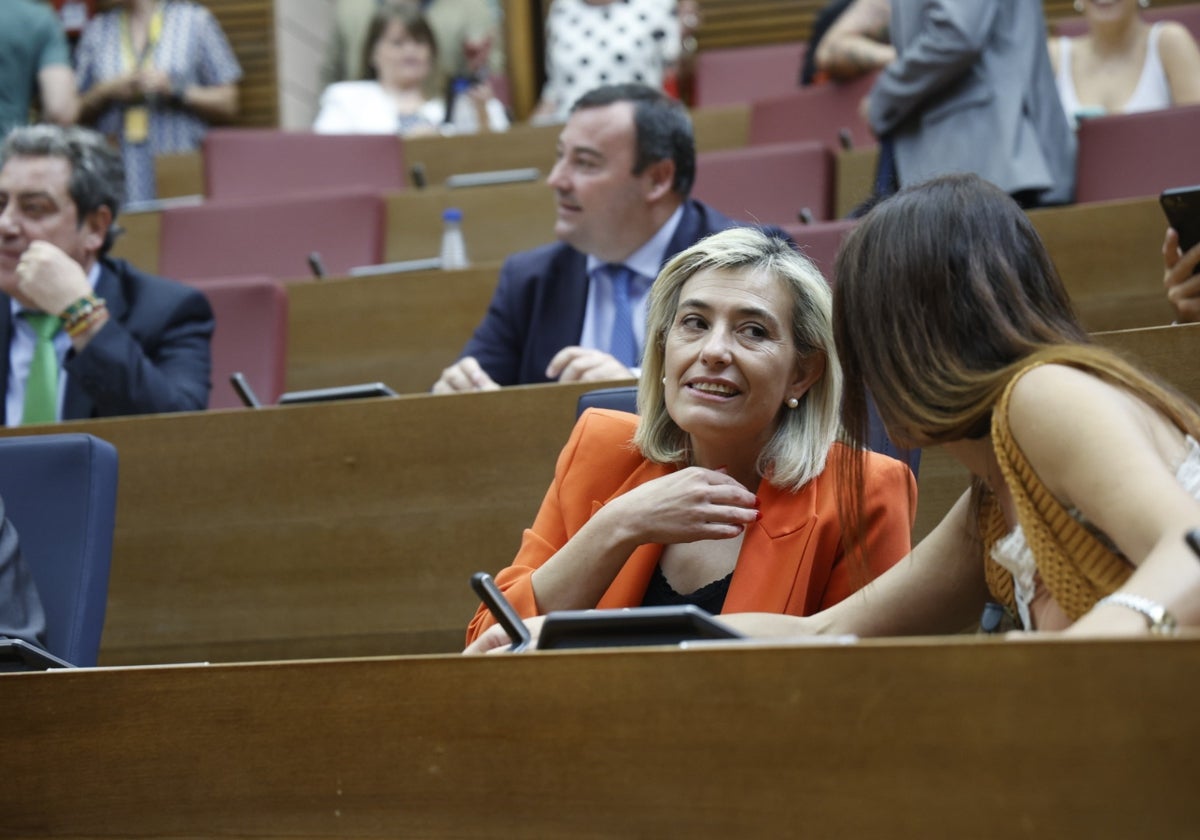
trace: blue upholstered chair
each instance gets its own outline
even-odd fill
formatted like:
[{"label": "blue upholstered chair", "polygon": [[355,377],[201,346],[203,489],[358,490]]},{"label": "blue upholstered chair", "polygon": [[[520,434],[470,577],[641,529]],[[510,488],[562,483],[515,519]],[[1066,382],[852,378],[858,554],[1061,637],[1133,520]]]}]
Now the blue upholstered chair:
[{"label": "blue upholstered chair", "polygon": [[[873,451],[884,454],[907,463],[915,476],[917,476],[921,449],[905,449],[897,446],[889,438],[882,422],[878,416],[873,401],[869,401],[870,413],[868,435],[868,447]],[[594,390],[583,393],[577,402],[577,416],[582,414],[587,408],[603,408],[636,413],[636,386],[622,386]]]},{"label": "blue upholstered chair", "polygon": [[106,608],[115,519],[117,480],[117,454],[114,445],[88,434],[74,433],[0,438],[0,495],[4,499],[7,515],[18,532],[22,554],[37,585],[46,616],[48,652],[79,667],[96,665]]}]

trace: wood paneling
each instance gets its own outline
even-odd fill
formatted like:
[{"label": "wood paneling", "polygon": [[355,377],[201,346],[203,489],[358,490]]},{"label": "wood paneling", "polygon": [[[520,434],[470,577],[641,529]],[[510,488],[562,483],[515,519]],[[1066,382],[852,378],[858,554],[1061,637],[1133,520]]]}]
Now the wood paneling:
[{"label": "wood paneling", "polygon": [[382,380],[399,393],[427,393],[446,367],[455,361],[485,314],[496,285],[500,264],[491,262],[460,271],[423,271],[406,274],[293,282],[286,285],[289,303],[287,390],[303,390]]},{"label": "wood paneling", "polygon": [[1171,323],[1173,314],[1163,292],[1161,246],[1166,225],[1156,198],[1136,198],[1033,210],[1028,215],[1051,255],[1083,325],[1090,332],[1148,327]]},{"label": "wood paneling", "polygon": [[[516,387],[478,394],[409,396],[318,404],[89,420],[1,430],[0,435],[88,432],[116,445],[120,460],[116,533],[100,662],[107,665],[458,652],[477,602],[467,583],[473,571],[497,571],[510,563],[552,479],[556,459],[574,424],[579,394],[602,385],[582,383]],[[404,336],[378,335],[380,344],[404,341]]]},{"label": "wood paneling", "polygon": [[6,728],[0,766],[6,780],[1,835],[19,837],[90,838],[664,838],[1125,838],[1194,836],[1200,731],[1194,700],[1200,690],[1200,637],[1174,639],[1005,641],[971,638],[863,641],[853,645],[767,646],[556,652],[481,657],[447,656],[141,669],[104,669],[0,676],[0,711]]}]

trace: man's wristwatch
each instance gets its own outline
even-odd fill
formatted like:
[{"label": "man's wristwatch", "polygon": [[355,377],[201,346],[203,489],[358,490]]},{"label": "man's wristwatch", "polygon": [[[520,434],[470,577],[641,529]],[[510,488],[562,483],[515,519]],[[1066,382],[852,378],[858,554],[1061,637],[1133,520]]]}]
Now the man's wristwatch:
[{"label": "man's wristwatch", "polygon": [[1117,605],[1140,612],[1146,617],[1150,633],[1157,635],[1172,635],[1176,632],[1177,624],[1175,617],[1160,603],[1136,594],[1118,591],[1102,598],[1097,602],[1096,606],[1107,605]]}]

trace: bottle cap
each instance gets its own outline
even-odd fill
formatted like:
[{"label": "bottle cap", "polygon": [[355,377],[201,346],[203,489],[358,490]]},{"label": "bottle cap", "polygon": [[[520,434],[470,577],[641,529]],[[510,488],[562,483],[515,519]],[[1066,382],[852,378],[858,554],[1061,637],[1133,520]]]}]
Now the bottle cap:
[{"label": "bottle cap", "polygon": [[462,213],[461,209],[452,207],[444,210],[442,215],[443,221],[452,221],[457,222],[462,220]]}]

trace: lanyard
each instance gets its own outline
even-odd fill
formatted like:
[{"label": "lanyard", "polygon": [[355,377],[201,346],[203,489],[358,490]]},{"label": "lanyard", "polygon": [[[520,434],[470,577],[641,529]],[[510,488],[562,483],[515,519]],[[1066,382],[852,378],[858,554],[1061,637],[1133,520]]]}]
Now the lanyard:
[{"label": "lanyard", "polygon": [[[131,72],[141,70],[153,53],[155,47],[161,38],[163,26],[163,6],[160,2],[156,7],[148,26],[146,42],[140,53],[135,55],[129,11],[123,11],[121,17],[121,41],[122,63],[125,70]],[[146,105],[132,105],[125,108],[124,119],[124,141],[136,144],[144,143],[148,139],[150,127],[150,113]]]},{"label": "lanyard", "polygon": [[122,10],[121,17],[121,46],[123,67],[128,70],[141,69],[153,52],[155,47],[161,38],[164,14],[162,4],[157,4],[148,26],[146,42],[139,54],[135,54],[130,17],[130,13]]}]

